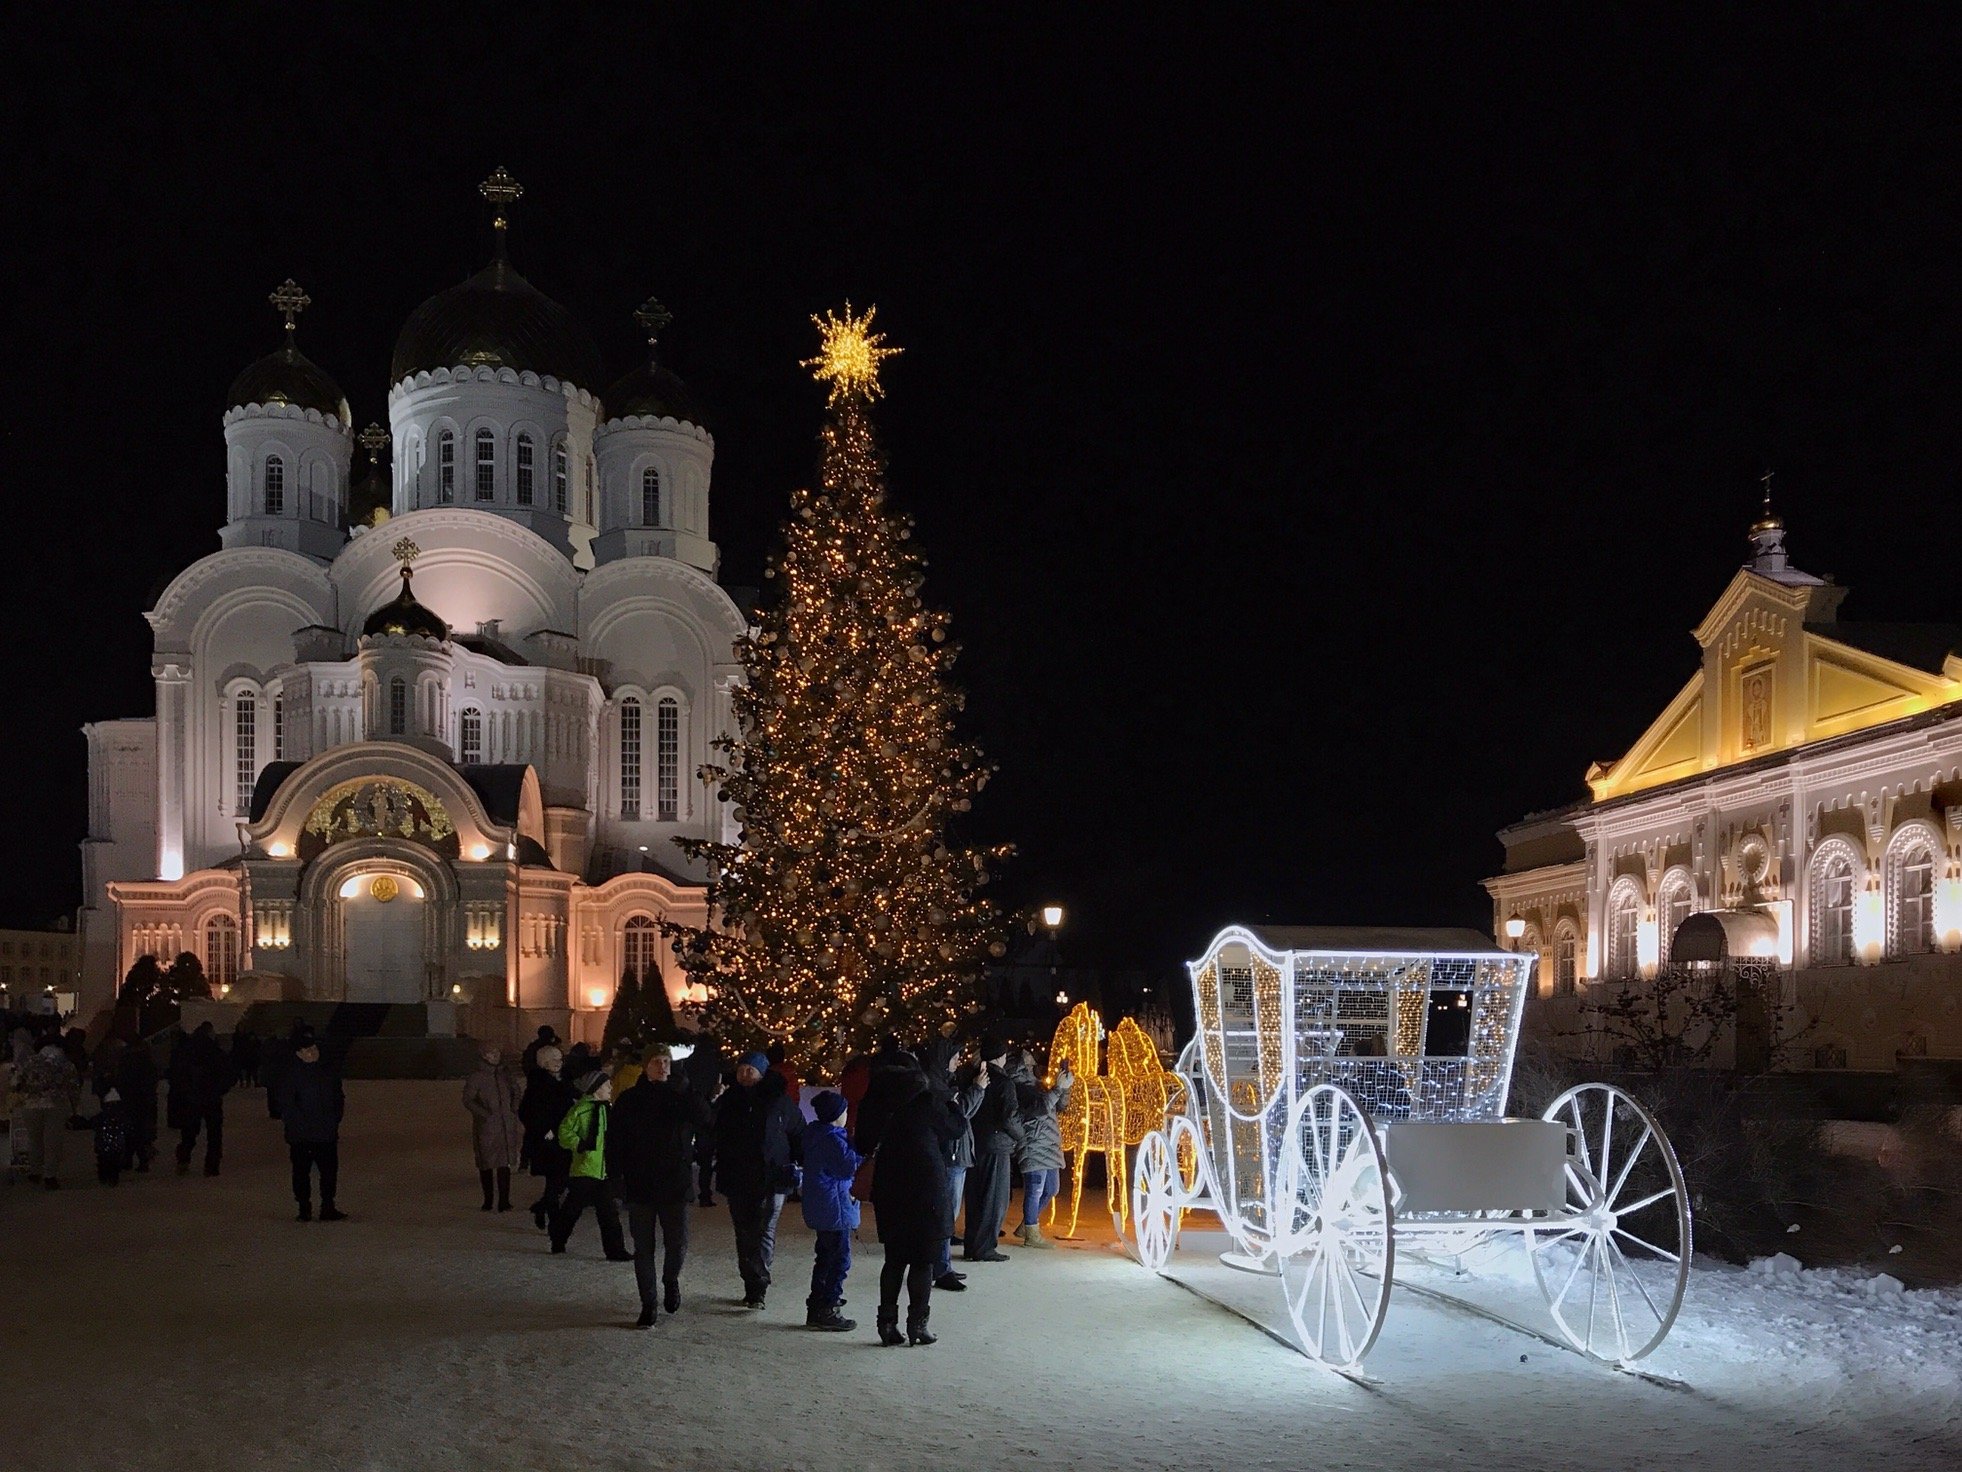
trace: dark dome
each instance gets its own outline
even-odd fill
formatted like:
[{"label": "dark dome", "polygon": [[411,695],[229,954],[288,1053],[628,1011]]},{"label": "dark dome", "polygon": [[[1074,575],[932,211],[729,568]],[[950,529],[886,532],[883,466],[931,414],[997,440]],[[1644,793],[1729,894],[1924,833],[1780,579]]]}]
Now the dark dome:
[{"label": "dark dome", "polygon": [[251,404],[286,404],[336,417],[345,426],[350,418],[347,400],[332,379],[319,367],[292,346],[287,346],[251,364],[233,381],[227,397],[228,408]]},{"label": "dark dome", "polygon": [[706,427],[698,406],[691,393],[677,375],[656,363],[647,363],[625,376],[602,396],[604,418],[609,421],[635,415],[672,418],[701,427]]},{"label": "dark dome", "polygon": [[348,520],[350,525],[376,525],[375,514],[378,510],[383,514],[380,520],[387,520],[392,507],[392,492],[391,475],[384,467],[371,463],[367,473],[350,488],[348,503]]},{"label": "dark dome", "polygon": [[507,261],[499,259],[465,282],[429,298],[413,312],[398,337],[392,361],[391,382],[397,383],[414,373],[466,365],[503,368],[549,375],[591,390],[599,375],[599,355],[592,339],[567,310],[532,287]]},{"label": "dark dome", "polygon": [[405,568],[402,577],[402,590],[396,599],[380,607],[369,616],[363,627],[363,635],[419,636],[445,642],[449,636],[449,628],[440,617],[414,599],[411,590],[411,573]]}]

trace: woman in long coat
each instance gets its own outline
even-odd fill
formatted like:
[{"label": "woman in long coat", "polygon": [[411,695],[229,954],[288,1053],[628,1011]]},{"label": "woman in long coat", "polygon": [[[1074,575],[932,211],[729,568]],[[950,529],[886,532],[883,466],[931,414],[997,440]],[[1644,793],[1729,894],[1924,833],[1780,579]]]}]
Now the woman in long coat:
[{"label": "woman in long coat", "polygon": [[482,1049],[480,1066],[465,1082],[462,1102],[472,1117],[474,1151],[483,1192],[482,1210],[510,1210],[510,1175],[517,1166],[524,1143],[524,1129],[519,1113],[521,1087],[516,1071],[503,1064],[501,1051],[493,1045]]},{"label": "woman in long coat", "polygon": [[[936,1339],[928,1327],[931,1290],[941,1248],[951,1233],[953,1221],[947,1162],[949,1146],[969,1124],[951,1095],[932,1086],[915,1058],[901,1054],[901,1065],[882,1070],[878,1083],[885,1108],[862,1110],[855,1146],[877,1160],[871,1188],[879,1238],[885,1249],[877,1327],[882,1344],[931,1345]],[[898,1329],[898,1292],[903,1280],[908,1290],[907,1330],[903,1336]]]},{"label": "woman in long coat", "polygon": [[557,1046],[547,1045],[538,1049],[519,1109],[531,1174],[544,1182],[540,1197],[530,1208],[538,1230],[546,1231],[567,1187],[571,1155],[556,1142],[556,1130],[574,1100],[573,1089],[561,1079],[563,1055]]}]

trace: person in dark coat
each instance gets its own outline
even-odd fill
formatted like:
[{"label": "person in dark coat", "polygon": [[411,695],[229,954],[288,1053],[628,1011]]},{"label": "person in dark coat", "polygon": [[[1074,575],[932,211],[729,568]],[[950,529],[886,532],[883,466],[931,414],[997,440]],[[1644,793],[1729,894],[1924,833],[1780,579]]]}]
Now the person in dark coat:
[{"label": "person in dark coat", "polygon": [[[731,1082],[719,1043],[712,1033],[703,1030],[696,1038],[688,1057],[679,1062],[678,1071],[692,1092],[705,1103],[711,1104]],[[715,1154],[714,1134],[711,1128],[697,1134],[694,1154],[697,1182],[697,1200],[701,1207],[712,1207],[717,1204],[712,1189]]]},{"label": "person in dark coat", "polygon": [[1008,1256],[998,1250],[997,1241],[1009,1202],[1012,1176],[1012,1155],[1023,1138],[1018,1097],[1006,1069],[1007,1047],[998,1038],[984,1037],[980,1045],[980,1063],[976,1078],[985,1092],[972,1120],[974,1160],[966,1181],[966,1227],[963,1244],[964,1261],[1006,1262]]},{"label": "person in dark coat", "polygon": [[531,1073],[538,1067],[537,1055],[545,1047],[560,1048],[560,1040],[554,1029],[548,1025],[542,1025],[537,1029],[535,1037],[524,1049],[521,1062],[526,1081],[529,1084]]},{"label": "person in dark coat", "polygon": [[574,1100],[573,1090],[561,1078],[563,1056],[557,1046],[547,1045],[537,1051],[523,1098],[519,1104],[519,1116],[524,1132],[524,1152],[530,1173],[543,1181],[541,1195],[530,1208],[535,1225],[544,1232],[563,1199],[568,1183],[570,1155],[556,1140],[556,1130]]},{"label": "person in dark coat", "polygon": [[289,1038],[275,1035],[265,1044],[260,1061],[259,1078],[264,1087],[269,1118],[279,1119],[279,1085],[285,1071],[291,1065],[293,1048]]},{"label": "person in dark coat", "polygon": [[178,1174],[188,1174],[190,1160],[201,1129],[205,1137],[204,1175],[219,1175],[223,1145],[223,1099],[233,1083],[229,1059],[216,1040],[212,1023],[204,1022],[190,1035],[180,1037],[173,1050],[169,1068],[169,1125],[180,1133],[176,1154]]},{"label": "person in dark coat", "polygon": [[656,1245],[664,1245],[659,1271],[665,1311],[672,1316],[680,1307],[680,1278],[687,1252],[691,1157],[696,1140],[711,1128],[709,1103],[673,1074],[673,1064],[668,1046],[656,1043],[645,1055],[642,1080],[627,1090],[613,1106],[608,1138],[608,1174],[626,1207],[640,1307],[637,1328],[651,1328],[656,1322]]},{"label": "person in dark coat", "polygon": [[234,1032],[230,1053],[232,1067],[236,1080],[248,1087],[256,1086],[261,1082],[260,1071],[263,1059],[261,1041],[249,1028],[241,1027]]},{"label": "person in dark coat", "polygon": [[[874,1157],[873,1196],[878,1236],[885,1249],[876,1329],[882,1345],[931,1345],[936,1339],[929,1327],[931,1290],[941,1248],[952,1231],[953,1215],[948,1187],[947,1150],[969,1123],[950,1094],[932,1087],[916,1060],[904,1054],[911,1067],[892,1059],[875,1079],[874,1088],[884,1087],[885,1108],[861,1108],[856,1147]],[[903,1280],[908,1294],[907,1330],[902,1336],[898,1328],[898,1294]]]},{"label": "person in dark coat", "polygon": [[787,1097],[783,1076],[770,1070],[767,1058],[758,1052],[744,1057],[736,1069],[736,1086],[725,1091],[717,1102],[714,1129],[717,1154],[717,1179],[730,1208],[747,1308],[763,1309],[770,1283],[777,1222],[789,1191],[794,1187],[804,1120],[795,1102]]},{"label": "person in dark coat", "polygon": [[[985,1096],[985,1086],[980,1079],[978,1066],[962,1067],[958,1044],[950,1037],[942,1037],[930,1044],[925,1055],[925,1070],[931,1087],[946,1089],[956,1101],[969,1125],[948,1145],[948,1183],[950,1216],[958,1216],[964,1199],[965,1182],[974,1162],[974,1144],[971,1123]],[[965,1292],[965,1275],[955,1270],[952,1264],[953,1237],[942,1242],[933,1286],[944,1291]]]},{"label": "person in dark coat", "polygon": [[310,1031],[298,1031],[293,1039],[294,1055],[279,1081],[281,1119],[289,1149],[293,1191],[301,1223],[313,1220],[311,1194],[313,1169],[318,1168],[322,1222],[345,1220],[345,1214],[336,1207],[338,1172],[338,1132],[346,1103],[340,1075],[322,1060],[318,1041]]},{"label": "person in dark coat", "polygon": [[139,1038],[124,1048],[117,1057],[114,1087],[121,1097],[128,1121],[131,1156],[137,1173],[147,1173],[154,1157],[158,1118],[157,1098],[158,1074],[149,1046]]}]

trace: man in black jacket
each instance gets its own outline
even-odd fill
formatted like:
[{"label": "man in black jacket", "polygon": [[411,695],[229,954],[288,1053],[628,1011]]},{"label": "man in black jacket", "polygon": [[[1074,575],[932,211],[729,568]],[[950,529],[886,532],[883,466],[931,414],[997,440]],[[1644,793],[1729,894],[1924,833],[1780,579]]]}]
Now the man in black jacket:
[{"label": "man in black jacket", "polygon": [[1024,1137],[1015,1089],[1005,1070],[1007,1048],[997,1037],[983,1037],[979,1049],[981,1061],[977,1079],[985,1091],[972,1120],[974,1159],[966,1181],[964,1261],[1001,1262],[1009,1259],[998,1249],[997,1240],[1010,1198],[1012,1152]]},{"label": "man in black jacket", "polygon": [[201,1129],[205,1138],[204,1175],[219,1175],[223,1148],[224,1096],[233,1083],[229,1060],[223,1048],[217,1043],[212,1023],[203,1022],[187,1037],[180,1037],[171,1054],[168,1072],[169,1094],[168,1123],[180,1133],[176,1154],[178,1174],[186,1174]]},{"label": "man in black jacket", "polygon": [[291,1164],[293,1193],[298,1207],[297,1221],[312,1221],[312,1170],[319,1168],[322,1223],[346,1219],[335,1205],[338,1171],[338,1131],[345,1107],[343,1086],[337,1072],[323,1062],[317,1038],[302,1024],[293,1037],[293,1056],[276,1085],[280,1094],[280,1113]]},{"label": "man in black jacket", "polygon": [[739,1268],[745,1287],[744,1307],[762,1310],[770,1281],[777,1222],[788,1192],[796,1181],[795,1162],[800,1158],[803,1118],[797,1104],[788,1098],[784,1076],[771,1070],[762,1053],[744,1056],[736,1069],[736,1086],[723,1092],[717,1103],[714,1128],[718,1181],[728,1202],[737,1241]]},{"label": "man in black jacket", "polygon": [[634,1268],[641,1309],[637,1327],[651,1328],[657,1320],[655,1261],[657,1235],[664,1245],[660,1273],[666,1311],[672,1316],[680,1307],[679,1280],[687,1252],[691,1157],[696,1137],[711,1126],[708,1103],[671,1074],[673,1066],[669,1046],[657,1043],[644,1057],[643,1079],[614,1102],[608,1137],[608,1179],[618,1185],[634,1243]]}]

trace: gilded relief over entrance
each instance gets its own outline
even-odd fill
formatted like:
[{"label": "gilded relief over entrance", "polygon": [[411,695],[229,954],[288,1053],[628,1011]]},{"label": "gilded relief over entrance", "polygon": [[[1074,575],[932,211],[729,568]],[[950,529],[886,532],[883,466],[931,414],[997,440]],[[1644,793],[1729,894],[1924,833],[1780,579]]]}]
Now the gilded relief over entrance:
[{"label": "gilded relief over entrance", "polygon": [[456,828],[442,802],[422,786],[402,780],[369,778],[339,784],[321,796],[309,813],[301,832],[300,857],[308,860],[330,845],[357,837],[392,837],[421,843],[453,857],[457,850]]}]

